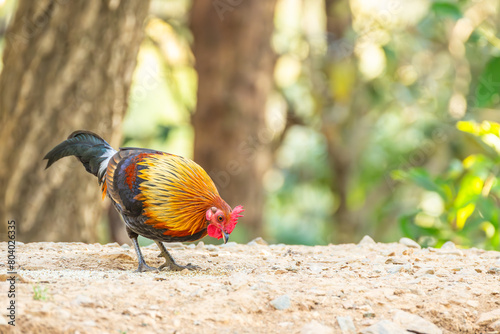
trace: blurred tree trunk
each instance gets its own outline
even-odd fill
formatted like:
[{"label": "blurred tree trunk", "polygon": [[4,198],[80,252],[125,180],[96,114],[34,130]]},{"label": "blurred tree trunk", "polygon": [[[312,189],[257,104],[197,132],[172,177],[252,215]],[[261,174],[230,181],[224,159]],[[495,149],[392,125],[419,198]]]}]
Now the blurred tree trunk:
[{"label": "blurred tree trunk", "polygon": [[241,203],[246,208],[244,222],[250,237],[262,234],[262,215],[264,200],[264,193],[262,183],[263,175],[271,163],[270,143],[273,133],[265,124],[265,109],[267,98],[273,86],[273,71],[276,58],[271,48],[270,41],[274,26],[274,17],[275,1],[216,1],[194,0],[191,15],[191,27],[194,37],[193,49],[198,77],[197,109],[192,119],[195,132],[194,153],[195,160],[203,166],[214,180],[222,197],[233,207]]},{"label": "blurred tree trunk", "polygon": [[[322,132],[326,138],[330,167],[334,174],[331,189],[336,195],[337,208],[334,214],[334,230],[333,241],[337,243],[354,242],[358,237],[357,232],[360,223],[355,214],[348,208],[348,199],[350,182],[356,160],[356,153],[351,148],[358,146],[350,140],[357,134],[356,126],[361,127],[356,122],[358,116],[351,103],[352,90],[347,89],[348,93],[342,96],[336,94],[332,96],[330,90],[322,95],[323,104],[329,106],[328,111],[324,111],[322,115]],[[328,50],[323,67],[324,74],[331,80],[333,72],[340,71],[345,75],[356,75],[352,62],[351,55],[353,47],[344,40],[345,34],[351,23],[351,15],[348,0],[325,0],[326,24]],[[336,79],[342,76],[336,75]]]},{"label": "blurred tree trunk", "polygon": [[27,241],[49,240],[54,241],[74,241],[95,242],[98,238],[96,229],[103,206],[96,178],[86,172],[77,159],[64,159],[45,172],[43,156],[54,146],[65,139],[74,130],[85,129],[97,132],[114,146],[119,144],[121,123],[126,109],[128,92],[136,62],[136,57],[143,34],[143,22],[148,12],[149,1],[134,0],[116,1],[64,1],[58,0],[35,1],[21,0],[14,19],[6,35],[6,46],[3,59],[4,67],[0,77],[0,140],[2,147],[0,154],[0,206],[2,221],[0,233],[5,234],[7,219],[16,219],[18,240]]}]

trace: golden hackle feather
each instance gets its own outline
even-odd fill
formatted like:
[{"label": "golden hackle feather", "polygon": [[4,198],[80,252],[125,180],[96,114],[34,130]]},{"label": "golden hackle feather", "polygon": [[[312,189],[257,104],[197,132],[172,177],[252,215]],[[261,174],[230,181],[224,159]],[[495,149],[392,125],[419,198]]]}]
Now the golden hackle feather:
[{"label": "golden hackle feather", "polygon": [[105,177],[101,185],[102,199],[104,200],[106,196],[107,192],[107,183]]},{"label": "golden hackle feather", "polygon": [[162,155],[156,154],[144,158],[139,164],[148,167],[139,171],[139,175],[144,181],[140,184],[141,194],[139,199],[143,201],[144,212],[148,219],[145,224],[150,224],[159,229],[168,229],[165,235],[180,236],[192,235],[207,227],[206,212],[212,205],[228,208],[227,204],[221,199],[213,182],[205,171],[196,163],[188,159],[178,156],[167,154]]}]

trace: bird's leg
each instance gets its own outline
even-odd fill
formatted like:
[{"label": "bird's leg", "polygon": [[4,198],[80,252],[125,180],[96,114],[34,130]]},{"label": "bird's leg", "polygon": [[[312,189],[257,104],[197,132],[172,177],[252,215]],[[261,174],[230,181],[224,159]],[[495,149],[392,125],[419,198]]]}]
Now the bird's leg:
[{"label": "bird's leg", "polygon": [[197,266],[190,263],[189,262],[186,266],[178,265],[172,257],[165,247],[162,242],[158,241],[155,240],[155,242],[158,246],[161,252],[158,257],[164,257],[166,261],[157,269],[161,270],[166,267],[170,267],[170,270],[177,271],[181,271],[185,269],[194,270],[202,269],[201,268]]},{"label": "bird's leg", "polygon": [[137,240],[138,234],[134,232],[127,227],[126,229],[129,237],[130,237],[132,241],[137,255],[138,261],[138,268],[135,272],[157,271],[158,269],[147,265],[145,261],[141,251]]}]

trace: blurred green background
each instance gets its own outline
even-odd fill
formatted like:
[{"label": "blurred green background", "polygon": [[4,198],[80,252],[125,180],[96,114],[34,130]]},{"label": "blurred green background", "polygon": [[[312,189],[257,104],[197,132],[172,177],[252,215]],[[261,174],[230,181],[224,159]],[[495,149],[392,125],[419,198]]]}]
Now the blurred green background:
[{"label": "blurred green background", "polygon": [[[267,97],[265,116],[272,139],[260,139],[257,144],[270,150],[272,159],[261,181],[266,196],[262,218],[262,236],[270,242],[314,245],[335,242],[356,242],[367,233],[378,241],[393,241],[406,235],[427,246],[438,246],[449,239],[465,247],[474,246],[500,250],[499,195],[500,113],[500,5],[498,1],[361,0],[339,1],[303,0],[277,0],[271,44],[276,56],[273,72],[274,84]],[[123,124],[123,145],[153,148],[193,158],[194,132],[191,120],[197,101],[198,78],[192,49],[193,37],[189,24],[190,0],[153,0],[130,92],[128,109]],[[15,1],[0,1],[0,28],[3,32],[15,8]],[[232,235],[232,241],[247,242],[252,236],[246,232],[243,219]],[[246,10],[244,2],[223,15]],[[109,237],[103,232],[102,243]]]}]

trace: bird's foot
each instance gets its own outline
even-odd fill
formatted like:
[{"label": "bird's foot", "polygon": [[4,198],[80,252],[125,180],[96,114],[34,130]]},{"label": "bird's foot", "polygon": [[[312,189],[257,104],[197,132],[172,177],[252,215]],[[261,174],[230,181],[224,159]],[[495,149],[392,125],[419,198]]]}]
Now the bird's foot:
[{"label": "bird's foot", "polygon": [[158,269],[161,270],[165,268],[168,268],[173,271],[181,271],[185,269],[191,270],[192,271],[201,269],[201,267],[189,263],[185,266],[179,265],[178,264],[174,262],[170,263],[171,262],[167,261],[165,263],[161,265]]},{"label": "bird's foot", "polygon": [[159,268],[152,267],[148,265],[144,262],[140,262],[138,266],[138,269],[134,272],[142,272],[159,271]]},{"label": "bird's foot", "polygon": [[190,263],[189,262],[186,266],[178,265],[170,254],[165,247],[162,242],[158,241],[155,241],[160,249],[160,253],[157,257],[162,257],[165,259],[165,263],[164,263],[157,269],[161,270],[165,268],[169,268],[169,270],[174,271],[181,271],[185,269],[192,270],[197,270],[201,269],[201,268],[197,266]]}]

